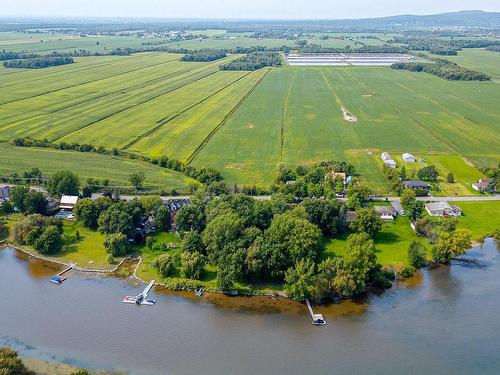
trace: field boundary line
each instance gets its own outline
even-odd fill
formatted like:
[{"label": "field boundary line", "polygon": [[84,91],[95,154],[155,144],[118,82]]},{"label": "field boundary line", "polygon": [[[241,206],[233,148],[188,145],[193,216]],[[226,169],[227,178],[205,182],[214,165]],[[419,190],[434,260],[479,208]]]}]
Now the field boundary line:
[{"label": "field boundary line", "polygon": [[[133,90],[146,83],[146,84],[143,88],[148,86],[154,81],[161,81],[176,75],[192,72],[198,70],[202,70],[200,66],[196,66],[196,67],[177,71],[169,73],[169,74],[131,85],[108,93],[102,94],[92,98],[87,99],[49,111],[45,113],[17,120],[13,123],[9,123],[6,127],[2,127],[2,129],[7,129],[13,126],[16,126],[19,122],[28,121],[48,115],[63,111],[76,106],[89,103],[95,100],[103,98],[107,96],[119,93],[125,90]],[[10,119],[2,119],[2,122],[6,122]]]},{"label": "field boundary line", "polygon": [[160,97],[171,93],[184,87],[208,77],[217,73],[219,71],[213,71],[191,82],[186,83],[175,88],[173,88],[167,91],[153,96],[143,101],[121,109],[112,113],[109,113],[102,117],[84,125],[81,127],[69,133],[67,133],[59,137],[53,138],[50,140],[57,141],[63,138],[75,133],[83,130],[99,122],[118,114],[128,110],[139,106],[149,102]]},{"label": "field boundary line", "polygon": [[193,104],[185,108],[179,112],[169,117],[166,117],[157,121],[158,125],[148,130],[142,134],[136,137],[136,139],[132,141],[128,144],[123,147],[122,150],[126,150],[144,138],[153,134],[163,127],[166,124],[185,113],[221,92],[223,91],[232,85],[243,79],[253,72],[249,72],[233,81],[214,92]]},{"label": "field boundary line", "polygon": [[113,78],[126,74],[153,67],[165,64],[168,64],[176,60],[170,60],[168,61],[154,64],[134,69],[124,72],[109,76],[97,79],[79,83],[48,91],[31,96],[23,98],[16,99],[9,101],[0,103],[0,106],[17,102],[34,98],[53,93],[80,86],[87,84],[98,82],[106,79]]},{"label": "field boundary line", "polygon": [[226,115],[222,120],[207,136],[202,142],[186,160],[186,164],[190,164],[198,154],[206,145],[217,131],[218,131],[224,126],[227,121],[241,105],[250,95],[271,70],[269,67],[266,71],[242,98]]},{"label": "field boundary line", "polygon": [[285,117],[287,112],[289,99],[295,77],[295,74],[292,70],[292,78],[289,85],[287,94],[283,104],[281,118],[280,139],[280,162],[283,162],[284,153],[285,133]]}]

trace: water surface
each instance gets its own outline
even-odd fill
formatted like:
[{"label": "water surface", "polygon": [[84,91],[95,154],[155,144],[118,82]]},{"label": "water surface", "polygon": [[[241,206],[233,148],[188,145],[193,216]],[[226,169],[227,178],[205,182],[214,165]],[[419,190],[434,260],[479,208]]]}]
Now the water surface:
[{"label": "water surface", "polygon": [[163,294],[156,290],[157,305],[152,307],[121,304],[122,296],[137,293],[141,288],[126,281],[100,276],[69,274],[68,280],[59,286],[49,283],[48,278],[58,270],[41,262],[27,261],[10,249],[0,250],[0,346],[8,345],[20,350],[22,354],[98,369],[128,370],[132,374],[367,374],[474,374],[500,374],[500,257],[496,242],[488,239],[483,246],[472,249],[468,256],[479,260],[484,268],[456,265],[424,271],[417,277],[365,302],[351,302],[319,308],[328,320],[328,326],[314,328],[304,306],[298,303],[261,298],[232,298],[216,295],[196,299],[191,293]]}]

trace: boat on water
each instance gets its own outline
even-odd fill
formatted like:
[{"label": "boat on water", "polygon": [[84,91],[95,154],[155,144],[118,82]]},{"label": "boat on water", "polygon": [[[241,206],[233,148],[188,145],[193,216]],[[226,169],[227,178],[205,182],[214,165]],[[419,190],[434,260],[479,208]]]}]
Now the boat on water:
[{"label": "boat on water", "polygon": [[326,320],[323,318],[322,314],[314,314],[314,317],[312,323],[313,325],[322,326],[327,324]]},{"label": "boat on water", "polygon": [[60,284],[67,279],[65,278],[67,277],[61,276],[53,276],[48,280],[51,282],[56,284]]},{"label": "boat on water", "polygon": [[200,297],[203,295],[203,289],[201,288],[197,290],[195,290],[195,296]]}]

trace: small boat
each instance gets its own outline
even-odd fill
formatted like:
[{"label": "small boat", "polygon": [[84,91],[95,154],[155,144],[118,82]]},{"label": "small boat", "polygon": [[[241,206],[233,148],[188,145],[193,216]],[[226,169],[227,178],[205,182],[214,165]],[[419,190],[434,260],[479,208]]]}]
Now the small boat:
[{"label": "small boat", "polygon": [[201,297],[203,294],[203,289],[201,288],[197,290],[195,290],[195,296],[197,297]]},{"label": "small boat", "polygon": [[323,314],[314,314],[314,318],[312,324],[315,325],[322,326],[327,324],[325,320],[322,315]]},{"label": "small boat", "polygon": [[66,281],[66,278],[62,276],[54,276],[50,278],[49,281],[56,284],[61,284],[65,279]]}]

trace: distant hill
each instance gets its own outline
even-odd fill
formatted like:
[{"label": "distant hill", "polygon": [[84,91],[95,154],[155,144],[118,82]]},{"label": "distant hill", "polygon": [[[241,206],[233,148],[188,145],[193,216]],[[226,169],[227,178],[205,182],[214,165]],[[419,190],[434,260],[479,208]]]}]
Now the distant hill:
[{"label": "distant hill", "polygon": [[500,28],[500,12],[488,12],[476,10],[463,11],[430,15],[403,15],[375,18],[340,20],[335,22],[342,25],[351,26],[378,27],[398,26],[415,27],[428,27],[439,26],[444,27],[448,26],[461,27],[479,27]]}]

